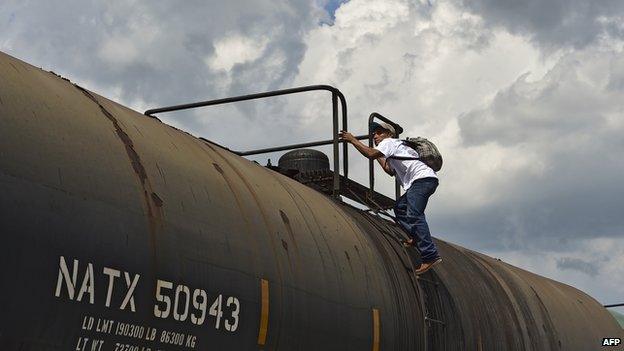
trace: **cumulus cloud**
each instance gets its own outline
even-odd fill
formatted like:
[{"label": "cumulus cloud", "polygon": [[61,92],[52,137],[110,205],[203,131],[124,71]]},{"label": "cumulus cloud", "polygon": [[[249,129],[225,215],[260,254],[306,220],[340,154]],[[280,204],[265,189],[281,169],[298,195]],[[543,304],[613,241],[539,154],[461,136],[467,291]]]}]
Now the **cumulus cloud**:
[{"label": "cumulus cloud", "polygon": [[0,49],[33,63],[69,76],[80,83],[93,82],[106,94],[118,90],[123,103],[133,103],[137,100],[151,106],[252,92],[280,87],[294,75],[305,50],[301,37],[325,14],[320,4],[303,1],[279,1],[257,0],[251,4],[246,1],[210,1],[182,4],[172,1],[155,3],[148,1],[84,3],[80,1],[68,0],[61,7],[58,3],[9,1],[2,4],[2,37]]},{"label": "cumulus cloud", "polygon": [[466,145],[494,142],[504,145],[512,145],[524,142],[534,143],[546,140],[554,140],[563,136],[576,136],[584,131],[589,132],[598,132],[611,128],[610,121],[616,123],[614,117],[618,116],[624,105],[622,98],[624,92],[619,81],[624,73],[622,69],[623,58],[620,51],[592,51],[566,55],[539,81],[527,81],[528,73],[522,75],[509,87],[499,92],[487,108],[468,112],[459,119],[463,140]]},{"label": "cumulus cloud", "polygon": [[621,24],[624,13],[624,2],[616,0],[605,0],[593,1],[573,0],[569,1],[551,0],[546,1],[538,0],[526,0],[522,1],[506,0],[460,0],[461,4],[467,9],[481,16],[489,25],[502,27],[513,33],[527,36],[547,50],[551,50],[566,46],[581,48],[591,44],[596,40],[606,35],[622,38],[623,33]]},{"label": "cumulus cloud", "polygon": [[[498,89],[502,89],[526,70],[542,72],[546,69],[538,51],[526,40],[500,32],[493,32],[484,27],[482,20],[448,3],[441,3],[437,5],[415,4],[406,1],[393,7],[402,9],[401,13],[389,13],[386,19],[377,1],[353,0],[337,9],[335,26],[322,26],[309,32],[306,40],[308,48],[295,80],[296,86],[325,81],[340,87],[349,100],[350,129],[358,134],[366,132],[366,119],[373,110],[379,112],[406,126],[406,135],[424,135],[434,140],[445,154],[445,158],[450,166],[441,173],[453,181],[445,182],[438,195],[448,199],[444,202],[451,206],[459,198],[474,198],[464,185],[472,181],[471,177],[480,178],[479,171],[469,173],[463,172],[458,164],[466,154],[459,144],[457,116],[484,102]],[[319,111],[320,101],[310,101],[304,106],[295,107],[305,122],[302,127],[321,135],[327,131],[328,114]],[[366,169],[361,158],[352,157],[352,169]],[[360,181],[367,182],[364,171],[352,175]],[[380,183],[381,189],[391,193],[392,183]],[[360,20],[367,25],[360,26],[346,25]],[[479,206],[480,201],[473,201],[474,206]]]},{"label": "cumulus cloud", "polygon": [[[485,229],[478,235],[491,238],[489,245],[514,247],[561,246],[577,238],[623,236],[624,228],[620,214],[624,193],[618,179],[624,172],[624,163],[617,159],[624,151],[623,144],[619,141],[624,130],[621,113],[624,109],[624,90],[613,88],[613,81],[622,75],[621,68],[622,54],[618,51],[589,50],[566,55],[541,79],[529,82],[524,74],[508,87],[499,91],[486,107],[473,110],[461,115],[458,122],[463,145],[474,154],[473,163],[491,163],[490,152],[500,153],[510,163],[502,162],[497,172],[483,173],[483,189],[499,195],[470,215],[474,218],[487,218]],[[475,229],[483,225],[482,221],[468,221]]]},{"label": "cumulus cloud", "polygon": [[252,62],[259,58],[262,54],[268,42],[268,38],[264,37],[257,39],[238,35],[234,35],[220,39],[214,43],[215,51],[213,55],[206,59],[207,65],[213,70],[231,70],[234,65]]}]

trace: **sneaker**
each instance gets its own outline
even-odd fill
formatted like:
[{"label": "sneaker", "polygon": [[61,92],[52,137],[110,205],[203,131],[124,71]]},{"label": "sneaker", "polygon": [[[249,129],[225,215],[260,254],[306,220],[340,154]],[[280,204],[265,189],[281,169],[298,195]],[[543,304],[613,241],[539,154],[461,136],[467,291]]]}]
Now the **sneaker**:
[{"label": "sneaker", "polygon": [[434,266],[434,265],[439,263],[442,262],[442,258],[440,256],[432,261],[427,262],[423,262],[416,270],[415,273],[418,275],[422,274],[426,272]]}]

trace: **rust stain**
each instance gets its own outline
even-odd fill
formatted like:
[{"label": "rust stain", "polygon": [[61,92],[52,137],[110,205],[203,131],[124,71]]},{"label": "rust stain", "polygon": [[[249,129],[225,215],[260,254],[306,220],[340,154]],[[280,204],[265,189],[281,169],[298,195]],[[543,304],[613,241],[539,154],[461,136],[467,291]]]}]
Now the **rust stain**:
[{"label": "rust stain", "polygon": [[123,143],[133,169],[141,185],[143,192],[143,196],[148,216],[148,222],[152,243],[152,247],[155,251],[156,243],[156,234],[163,224],[163,215],[162,211],[163,201],[153,190],[153,188],[148,178],[147,173],[141,161],[140,157],[134,148],[133,142],[129,136],[122,128],[117,119],[87,90],[75,84],[73,85],[98,106],[103,115],[112,123],[116,133],[119,138]]},{"label": "rust stain", "polygon": [[[276,231],[272,228],[271,223],[267,216],[260,200],[258,196],[240,170],[236,167],[225,157],[218,152],[208,143],[205,142],[201,144],[206,146],[210,149],[226,163],[234,172],[242,182],[252,197],[258,209],[267,231],[268,237],[272,247],[272,251],[277,255],[276,245],[274,238],[274,234]],[[236,197],[236,192],[232,188],[222,168],[217,163],[213,163],[213,165],[218,172],[225,178],[231,191]],[[282,272],[280,264],[276,264],[277,270],[281,282],[282,278]]]},{"label": "rust stain", "polygon": [[213,163],[214,168],[220,173],[223,175],[224,173],[223,169],[216,163]]},{"label": "rust stain", "polygon": [[[241,213],[243,221],[248,229],[248,232],[252,233],[251,232],[252,225],[251,224],[248,217],[244,212],[244,208],[243,203],[239,197],[230,180],[225,174],[219,165],[215,163],[212,163],[214,167],[219,173],[221,175],[229,190],[229,192],[233,197],[236,203],[237,207]],[[229,250],[231,250],[229,242],[227,236],[225,236],[226,244]],[[255,239],[250,241],[255,244]],[[209,193],[206,189],[206,192],[209,196]]]},{"label": "rust stain", "polygon": [[123,142],[132,165],[135,172],[138,176],[142,184],[145,184],[147,179],[147,174],[141,162],[141,160],[137,152],[135,151],[134,146],[132,141],[128,135],[121,127],[119,123],[116,118],[97,101],[97,99],[86,90],[76,85],[76,87],[80,90],[90,99],[97,104],[103,114],[110,120],[113,125],[118,136]]},{"label": "rust stain", "polygon": [[[271,223],[267,217],[261,202],[249,183],[238,168],[233,165],[228,159],[215,149],[207,142],[203,142],[200,144],[208,147],[211,151],[228,165],[237,175],[247,189],[254,200],[265,225],[271,249],[276,258],[276,263],[275,267],[279,282],[280,289],[282,289],[280,283],[284,281],[283,276],[282,266],[279,259],[277,259],[278,255],[277,245],[274,236],[276,231],[272,228]],[[239,205],[239,208],[243,209],[238,199],[236,192],[234,191],[221,167],[214,163],[213,165],[222,175]],[[286,312],[282,310],[282,320],[284,317]],[[289,259],[288,254],[286,259]]]},{"label": "rust stain", "polygon": [[[306,212],[310,214],[310,217],[320,236],[327,249],[328,256],[329,256],[334,268],[338,267],[336,260],[332,252],[332,249],[328,242],[324,232],[324,226],[322,226],[317,219],[315,213],[310,206],[305,198],[298,192],[291,188],[287,183],[282,181],[277,175],[273,178],[279,182],[290,196],[304,218],[303,212],[299,206],[299,202],[295,198],[293,194],[296,194],[302,205],[306,208]],[[314,235],[312,235],[313,239],[321,257],[322,257],[320,249],[321,246]],[[311,226],[306,222],[311,232]],[[325,262],[323,259],[323,263],[325,266]]]},{"label": "rust stain", "polygon": [[159,173],[160,174],[164,184],[167,185],[166,179],[164,174],[162,170],[159,166],[158,163],[155,163],[155,165]]},{"label": "rust stain", "polygon": [[[271,243],[275,246],[274,240],[274,236],[278,233],[273,227],[271,222],[267,215],[267,214],[260,198],[254,190],[251,185],[243,175],[239,169],[233,165],[227,159],[220,155],[223,159],[228,165],[236,174],[245,186],[254,201],[265,224]],[[281,279],[282,272],[280,268],[279,274]],[[290,268],[293,268],[292,264]],[[277,266],[280,267],[279,263]],[[275,253],[275,248],[273,250]],[[296,266],[293,267],[296,268]]]},{"label": "rust stain", "polygon": [[281,242],[282,246],[286,252],[286,256],[290,267],[291,266],[292,267],[296,265],[291,261],[290,253],[288,247],[288,243],[283,239],[281,239]]},{"label": "rust stain", "polygon": [[353,276],[354,274],[354,272],[353,267],[351,262],[350,257],[347,251],[344,251],[344,253],[348,262],[349,268],[350,266],[350,270],[352,274]]},{"label": "rust stain", "polygon": [[529,286],[534,293],[537,299],[540,310],[543,323],[542,322],[542,327],[545,333],[552,333],[554,337],[548,339],[551,349],[555,349],[557,348],[554,340],[558,340],[559,336],[557,330],[554,325],[550,316],[549,312],[541,298],[533,286]]},{"label": "rust stain", "polygon": [[157,207],[162,207],[163,205],[163,200],[154,192],[153,191],[151,195],[154,203]]},{"label": "rust stain", "polygon": [[71,83],[71,81],[69,79],[62,76],[58,74],[53,71],[49,71],[47,72],[67,82]]},{"label": "rust stain", "polygon": [[279,210],[281,218],[285,225],[294,247],[297,252],[299,249],[297,244],[297,240],[295,238],[289,218],[283,210]]},{"label": "rust stain", "polygon": [[[308,218],[306,215],[314,216],[309,207],[308,206],[308,211],[304,213],[294,195],[293,194],[294,190],[288,185],[289,184],[278,177],[273,178],[282,186],[291,199],[293,203],[299,212],[300,216],[302,217],[308,232],[310,233],[310,238],[314,241],[315,245],[314,246],[318,253],[323,271],[323,273],[326,277],[328,274],[326,268],[326,261],[324,257],[319,244],[317,240],[315,235],[311,234],[313,233],[312,226],[308,220]],[[302,202],[306,207],[307,205],[302,198]],[[320,230],[317,222],[316,227]],[[300,194],[294,192],[298,195]]]}]

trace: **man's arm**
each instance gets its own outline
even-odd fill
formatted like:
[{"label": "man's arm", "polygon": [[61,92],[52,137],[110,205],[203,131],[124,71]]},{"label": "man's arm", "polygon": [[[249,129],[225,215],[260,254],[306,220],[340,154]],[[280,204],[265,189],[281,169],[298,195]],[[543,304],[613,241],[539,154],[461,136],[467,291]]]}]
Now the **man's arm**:
[{"label": "man's arm", "polygon": [[385,155],[378,150],[367,146],[355,138],[352,134],[345,131],[342,131],[339,133],[340,139],[346,141],[350,143],[364,156],[370,159],[376,159],[383,158]]},{"label": "man's arm", "polygon": [[388,162],[387,162],[386,158],[382,157],[381,158],[377,158],[377,160],[381,166],[384,171],[391,176],[394,176],[395,174],[394,170],[390,167]]},{"label": "man's arm", "polygon": [[341,139],[350,143],[364,156],[370,159],[376,159],[382,167],[386,173],[393,176],[394,172],[386,161],[384,154],[378,150],[367,146],[355,138],[352,134],[342,130],[339,134]]}]

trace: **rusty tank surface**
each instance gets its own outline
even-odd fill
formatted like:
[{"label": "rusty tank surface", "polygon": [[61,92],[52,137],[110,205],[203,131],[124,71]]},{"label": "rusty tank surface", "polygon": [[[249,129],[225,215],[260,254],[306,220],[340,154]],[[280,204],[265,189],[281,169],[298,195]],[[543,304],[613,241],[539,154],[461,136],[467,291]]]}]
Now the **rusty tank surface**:
[{"label": "rusty tank surface", "polygon": [[0,232],[4,241],[0,253],[2,289],[0,295],[0,348],[5,351],[48,350],[146,351],[165,350],[599,350],[605,337],[624,337],[621,327],[603,306],[582,291],[442,240],[435,240],[445,261],[417,279],[412,270],[420,258],[397,242],[403,234],[393,222],[340,201],[296,180],[100,96],[62,78],[0,53]]}]

